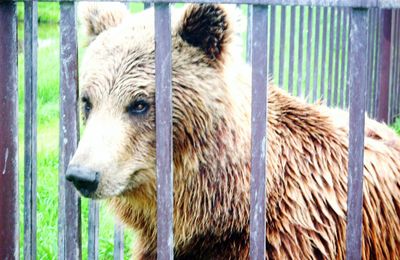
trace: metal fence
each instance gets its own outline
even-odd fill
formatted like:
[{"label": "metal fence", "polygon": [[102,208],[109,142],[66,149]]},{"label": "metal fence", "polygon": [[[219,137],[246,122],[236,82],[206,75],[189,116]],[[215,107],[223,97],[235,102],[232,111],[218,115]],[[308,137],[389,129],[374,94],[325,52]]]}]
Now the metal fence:
[{"label": "metal fence", "polygon": [[[361,259],[361,229],[364,111],[381,121],[391,123],[400,112],[400,30],[400,2],[392,0],[224,0],[219,2],[248,4],[247,57],[252,66],[252,146],[250,252],[251,259],[264,259],[265,241],[265,196],[256,196],[256,194],[265,194],[266,156],[262,140],[266,139],[266,126],[267,70],[276,82],[293,94],[305,97],[312,103],[322,98],[329,106],[350,107],[350,123],[347,250],[347,259]],[[18,174],[17,71],[17,25],[15,1],[4,1],[0,3],[0,220],[0,259],[10,259],[19,258]],[[58,259],[78,259],[82,257],[81,238],[80,199],[71,184],[66,182],[64,175],[69,161],[77,146],[79,125],[77,108],[78,62],[76,11],[76,1],[60,1],[60,98],[59,218]],[[157,174],[158,190],[158,225],[157,254],[159,259],[173,259],[172,226],[172,140],[170,7],[168,2],[181,2],[173,0],[161,0],[154,3],[156,18],[156,111],[164,110],[157,117]],[[25,1],[25,120],[24,225],[24,258],[36,259],[36,155],[37,43],[37,1]],[[99,204],[91,201],[89,213],[89,259],[98,259],[98,232]],[[123,259],[123,230],[116,224],[114,259]],[[184,2],[214,2],[211,0],[190,0]]]}]

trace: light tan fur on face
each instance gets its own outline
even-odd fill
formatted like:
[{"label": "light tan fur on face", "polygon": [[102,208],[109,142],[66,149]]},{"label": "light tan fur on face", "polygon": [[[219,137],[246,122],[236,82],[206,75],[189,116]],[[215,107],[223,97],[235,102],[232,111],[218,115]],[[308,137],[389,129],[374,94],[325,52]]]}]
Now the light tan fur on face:
[{"label": "light tan fur on face", "polygon": [[[227,11],[219,5],[190,5],[174,25],[172,39],[174,182],[174,255],[176,259],[248,259],[249,237],[250,117],[250,71],[238,58],[240,51],[234,48],[234,30]],[[93,106],[86,123],[86,130],[71,164],[81,165],[100,172],[100,182],[95,198],[109,198],[110,206],[121,220],[138,234],[138,241],[133,249],[134,259],[156,259],[155,113],[154,36],[152,11],[124,18],[119,25],[101,32],[88,47],[82,67],[81,94],[90,97]],[[309,104],[284,92],[273,85],[268,90],[267,204],[266,227],[266,259],[344,259],[347,204],[348,127],[344,121],[336,120],[341,111],[334,111],[322,106]],[[400,259],[400,161],[399,138],[383,125],[368,118],[366,125],[364,172],[363,233],[363,259]],[[129,116],[126,112],[126,106],[139,97],[145,98],[151,105],[147,115],[142,117]],[[197,30],[196,23],[211,19],[208,24],[223,25],[204,32],[209,43],[193,37]]]}]

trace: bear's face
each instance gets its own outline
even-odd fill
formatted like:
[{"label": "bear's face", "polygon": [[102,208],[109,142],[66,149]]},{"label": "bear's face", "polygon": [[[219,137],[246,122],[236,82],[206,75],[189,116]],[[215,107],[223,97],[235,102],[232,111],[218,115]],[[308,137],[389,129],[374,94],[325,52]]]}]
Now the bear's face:
[{"label": "bear's face", "polygon": [[[82,195],[93,198],[109,198],[140,187],[150,187],[154,190],[156,180],[155,168],[156,154],[155,121],[155,73],[154,18],[151,10],[134,16],[129,15],[122,5],[93,4],[87,8],[83,19],[86,23],[87,30],[92,40],[85,54],[82,66],[80,90],[83,117],[86,126],[78,147],[67,171],[67,179],[73,182]],[[222,84],[220,80],[231,32],[229,28],[225,10],[219,5],[190,5],[172,29],[173,73],[173,104],[174,144],[176,138],[185,138],[182,133],[189,133],[199,121],[208,121],[207,117],[214,109],[200,97]],[[223,96],[222,90],[215,90],[217,99]]]}]

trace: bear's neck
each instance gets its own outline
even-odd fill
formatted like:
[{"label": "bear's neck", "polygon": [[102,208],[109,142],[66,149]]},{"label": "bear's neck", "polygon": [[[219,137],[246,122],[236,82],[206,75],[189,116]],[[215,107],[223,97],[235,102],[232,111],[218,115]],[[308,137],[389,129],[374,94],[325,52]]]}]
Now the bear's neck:
[{"label": "bear's neck", "polygon": [[[179,133],[179,139],[174,131],[174,238],[176,254],[183,254],[192,247],[191,240],[206,234],[210,234],[220,239],[229,239],[229,234],[240,234],[244,237],[248,237],[250,203],[251,140],[250,111],[250,104],[246,104],[249,107],[245,110],[237,109],[244,114],[225,113],[225,117],[217,118],[207,130],[190,132],[197,134]],[[324,123],[325,118],[318,113],[314,108],[270,85],[268,96],[268,125],[267,136],[268,140],[267,159],[267,207],[268,215],[267,222],[274,222],[281,212],[278,206],[282,199],[286,187],[285,168],[288,162],[282,160],[289,160],[286,153],[300,148],[296,146],[300,141],[295,138],[316,133],[327,133]],[[138,232],[139,240],[139,254],[151,255],[156,253],[156,199],[155,186],[144,189],[150,192],[135,191],[127,198],[116,198],[111,201],[112,206],[123,221]],[[316,134],[313,138],[317,141],[324,138]],[[227,104],[227,107],[232,108],[234,104]],[[295,131],[299,136],[294,135]]]}]

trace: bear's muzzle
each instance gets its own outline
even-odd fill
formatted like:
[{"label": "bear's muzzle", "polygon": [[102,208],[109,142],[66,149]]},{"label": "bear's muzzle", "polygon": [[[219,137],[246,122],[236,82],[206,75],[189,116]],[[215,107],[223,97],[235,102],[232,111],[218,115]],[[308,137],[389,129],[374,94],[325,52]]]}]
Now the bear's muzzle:
[{"label": "bear's muzzle", "polygon": [[99,182],[99,173],[97,172],[84,167],[76,166],[69,166],[66,172],[66,178],[67,180],[72,182],[78,191],[85,197],[91,197],[91,196],[96,190],[98,186]]}]

